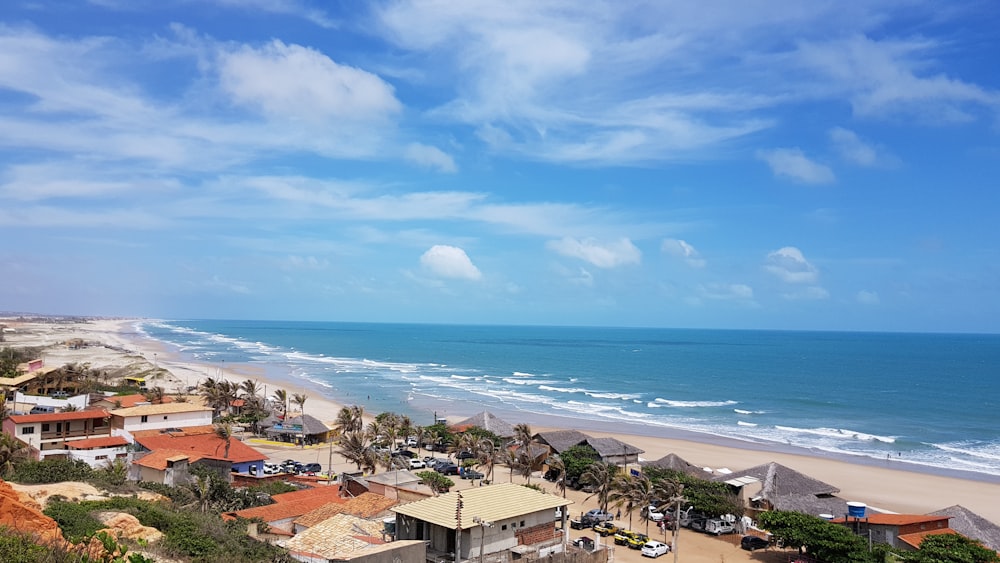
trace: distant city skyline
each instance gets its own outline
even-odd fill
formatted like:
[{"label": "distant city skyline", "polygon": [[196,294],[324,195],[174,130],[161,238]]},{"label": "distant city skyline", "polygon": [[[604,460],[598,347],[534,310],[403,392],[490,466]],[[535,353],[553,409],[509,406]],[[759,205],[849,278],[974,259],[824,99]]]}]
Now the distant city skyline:
[{"label": "distant city skyline", "polygon": [[0,16],[0,310],[72,315],[484,324],[938,332],[1000,332],[1000,72],[1000,11],[988,3],[874,2],[475,2],[393,1],[342,4],[302,0],[224,0],[145,3],[117,0],[65,3],[12,0]]}]

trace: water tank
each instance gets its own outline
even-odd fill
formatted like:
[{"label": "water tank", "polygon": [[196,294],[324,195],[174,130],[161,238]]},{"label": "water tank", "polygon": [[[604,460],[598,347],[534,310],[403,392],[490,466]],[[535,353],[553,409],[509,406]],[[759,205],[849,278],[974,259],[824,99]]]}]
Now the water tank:
[{"label": "water tank", "polygon": [[834,515],[826,513],[825,513],[817,515],[820,518],[829,521],[834,519]]},{"label": "water tank", "polygon": [[847,502],[848,512],[848,517],[859,518],[864,518],[866,513],[866,504],[861,502]]},{"label": "water tank", "polygon": [[396,522],[395,518],[388,518],[383,520],[384,529],[384,533],[389,536],[395,537],[396,529]]}]

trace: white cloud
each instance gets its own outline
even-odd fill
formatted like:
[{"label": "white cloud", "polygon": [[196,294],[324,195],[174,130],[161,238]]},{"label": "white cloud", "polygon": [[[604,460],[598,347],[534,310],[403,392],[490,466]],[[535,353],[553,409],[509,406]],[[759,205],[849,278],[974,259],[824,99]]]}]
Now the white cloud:
[{"label": "white cloud", "polygon": [[245,46],[219,55],[220,85],[235,102],[260,109],[269,115],[310,120],[330,118],[349,120],[385,118],[400,111],[401,105],[394,95],[393,88],[376,75],[354,67],[338,64],[320,51],[275,40],[259,48]]},{"label": "white cloud", "polygon": [[[301,17],[321,27],[328,29],[335,29],[339,27],[338,23],[321,10],[308,7],[298,0],[213,0],[217,3],[244,9],[248,11],[262,11],[271,13],[292,15]],[[131,1],[129,5],[135,5]]]},{"label": "white cloud", "polygon": [[412,143],[405,148],[404,155],[406,159],[419,165],[426,168],[436,169],[441,172],[449,173],[453,173],[457,172],[457,167],[452,157],[436,147],[417,143]]},{"label": "white cloud", "polygon": [[856,301],[861,304],[868,305],[876,305],[880,303],[880,299],[878,293],[874,291],[864,290],[859,290],[856,295]]},{"label": "white cloud", "polygon": [[570,237],[565,237],[561,239],[547,242],[548,248],[563,255],[580,259],[599,267],[607,269],[629,264],[638,264],[641,260],[641,251],[626,237],[613,242],[602,244],[591,238],[581,240]]},{"label": "white cloud", "polygon": [[472,262],[464,250],[455,246],[443,245],[434,245],[421,256],[420,261],[424,269],[440,277],[473,280],[479,280],[482,276],[481,272]]},{"label": "white cloud", "polygon": [[690,266],[694,268],[702,268],[706,265],[706,261],[702,258],[696,249],[686,241],[678,239],[665,239],[661,245],[661,250],[665,253],[678,258],[682,258]]},{"label": "white cloud", "polygon": [[799,148],[777,148],[779,149],[761,150],[757,152],[757,157],[768,164],[776,176],[786,177],[798,182],[810,184],[821,184],[830,183],[835,180],[834,174],[830,168],[814,161],[805,156]]},{"label": "white cloud", "polygon": [[807,260],[799,249],[795,247],[784,247],[768,254],[764,265],[765,269],[787,283],[804,284],[813,284],[820,278],[817,268]]},{"label": "white cloud", "polygon": [[829,134],[834,147],[843,159],[856,165],[869,167],[894,164],[896,159],[886,154],[881,150],[863,140],[855,132],[839,127],[835,127],[830,130]]},{"label": "white cloud", "polygon": [[753,290],[749,285],[742,284],[710,283],[698,286],[699,295],[704,298],[715,300],[752,301],[754,296]]}]

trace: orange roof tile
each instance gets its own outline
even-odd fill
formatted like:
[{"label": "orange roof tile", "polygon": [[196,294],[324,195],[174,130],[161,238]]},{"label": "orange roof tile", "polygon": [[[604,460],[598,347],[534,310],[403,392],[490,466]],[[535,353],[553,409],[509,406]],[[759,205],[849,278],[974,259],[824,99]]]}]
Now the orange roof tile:
[{"label": "orange roof tile", "polygon": [[249,519],[258,517],[267,522],[271,522],[298,517],[313,511],[328,503],[342,501],[342,499],[332,500],[329,496],[317,495],[311,497],[299,498],[295,500],[286,502],[279,502],[270,505],[251,508],[227,514]]},{"label": "orange roof tile", "polygon": [[120,436],[103,436],[80,440],[67,441],[66,445],[72,449],[82,450],[83,449],[100,448],[120,446],[128,445],[128,440]]},{"label": "orange roof tile", "polygon": [[938,529],[908,534],[898,536],[898,539],[915,548],[919,548],[920,545],[925,537],[932,535],[947,534],[958,534],[957,532],[949,528],[941,528],[943,529]]},{"label": "orange roof tile", "polygon": [[8,418],[16,424],[40,422],[59,422],[71,420],[80,420],[110,418],[110,414],[105,410],[101,409],[99,410],[83,410],[79,411],[63,412],[28,415],[10,415]]},{"label": "orange roof tile", "polygon": [[296,501],[305,498],[315,498],[320,497],[325,498],[329,501],[344,502],[347,500],[340,497],[340,487],[335,485],[327,485],[329,486],[314,487],[286,493],[273,494],[272,498],[276,503]]},{"label": "orange roof tile", "polygon": [[[200,425],[198,426],[190,426],[176,429],[180,431],[172,431],[168,433],[173,436],[184,436],[214,433],[215,429],[214,425]],[[168,434],[161,429],[155,429],[151,430],[139,430],[131,432],[134,437],[143,437],[158,436]]]},{"label": "orange roof tile", "polygon": [[396,504],[395,500],[374,493],[366,492],[356,497],[348,499],[342,504],[328,504],[306,514],[295,520],[295,524],[307,527],[311,527],[338,514],[347,514],[367,519],[384,512]]},{"label": "orange roof tile", "polygon": [[181,452],[174,450],[159,450],[150,453],[132,463],[145,467],[162,471],[167,468],[167,461],[176,461],[180,459],[187,458],[191,464],[204,457],[196,453]]},{"label": "orange roof tile", "polygon": [[[946,516],[902,514],[890,514],[876,513],[868,516],[864,520],[873,525],[900,526],[923,523],[939,522],[943,520],[946,524],[950,517]],[[837,523],[854,522],[853,518],[848,520],[842,517],[831,521]]]},{"label": "orange roof tile", "polygon": [[[142,403],[149,402],[147,398],[142,394],[131,394],[129,395],[117,395],[105,397],[99,401],[103,402],[107,402],[114,406],[114,408],[128,408],[136,406],[137,403]],[[162,398],[162,403],[169,403],[174,401],[173,397],[166,395]]]},{"label": "orange roof tile", "polygon": [[265,460],[267,456],[259,452],[235,438],[230,440],[228,456],[226,454],[226,441],[212,432],[203,434],[189,435],[160,434],[153,436],[134,436],[137,443],[152,451],[167,450],[174,450],[188,455],[195,454],[208,458],[239,463]]}]

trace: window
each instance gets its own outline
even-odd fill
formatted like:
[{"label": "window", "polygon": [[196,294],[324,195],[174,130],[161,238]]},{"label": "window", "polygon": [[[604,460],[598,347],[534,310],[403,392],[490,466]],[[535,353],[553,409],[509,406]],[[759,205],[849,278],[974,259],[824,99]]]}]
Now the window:
[{"label": "window", "polygon": [[163,418],[163,420],[168,420],[168,416],[164,415]]},{"label": "window", "polygon": [[98,460],[103,460],[107,459],[108,456],[106,455],[98,455],[100,456],[95,456],[95,459]]},{"label": "window", "polygon": [[501,528],[501,530],[507,530],[508,527],[507,524],[503,524]]},{"label": "window", "polygon": [[42,423],[41,430],[43,432],[49,432],[50,430],[50,424],[48,423],[44,423],[43,425]]},{"label": "window", "polygon": [[147,423],[148,421],[148,415],[141,415],[141,419],[140,422],[143,423]]},{"label": "window", "polygon": [[525,522],[526,521],[522,520],[519,525],[521,528],[525,527]]},{"label": "window", "polygon": [[35,426],[25,426],[27,427],[22,427],[21,431],[21,435],[34,434],[35,430]]}]

